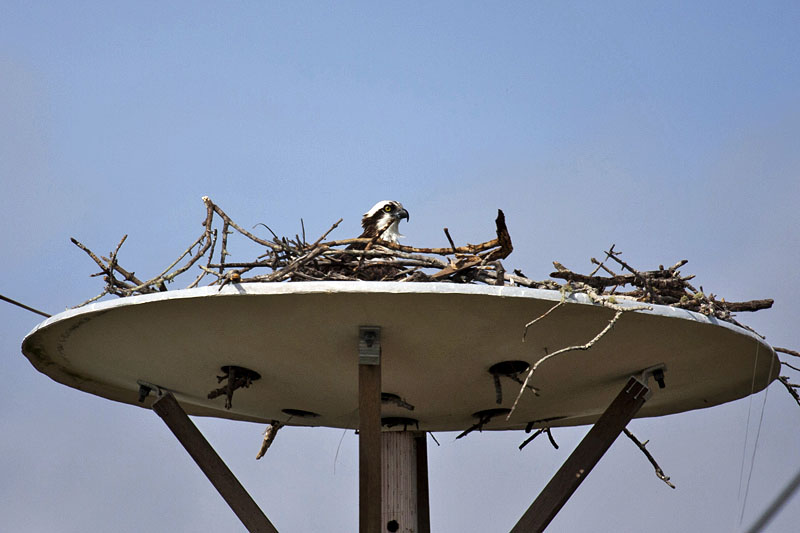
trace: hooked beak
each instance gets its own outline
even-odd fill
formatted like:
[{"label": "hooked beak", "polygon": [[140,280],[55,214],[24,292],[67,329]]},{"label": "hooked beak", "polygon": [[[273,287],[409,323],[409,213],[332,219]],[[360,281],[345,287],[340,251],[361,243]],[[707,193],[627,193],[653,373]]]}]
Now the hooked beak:
[{"label": "hooked beak", "polygon": [[410,220],[410,216],[407,210],[403,208],[400,209],[394,213],[394,218],[398,220],[405,218],[408,222]]}]

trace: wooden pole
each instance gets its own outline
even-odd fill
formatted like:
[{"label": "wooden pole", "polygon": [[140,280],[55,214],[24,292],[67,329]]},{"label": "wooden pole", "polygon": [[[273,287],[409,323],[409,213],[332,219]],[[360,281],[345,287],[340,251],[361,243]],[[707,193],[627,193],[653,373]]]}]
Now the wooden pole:
[{"label": "wooden pole", "polygon": [[511,533],[527,533],[543,531],[605,453],[648,398],[651,390],[636,377],[631,377],[626,385],[528,509],[511,531]]},{"label": "wooden pole", "polygon": [[430,511],[429,496],[428,473],[427,442],[427,432],[415,433],[417,481],[417,497],[418,533],[430,533]]},{"label": "wooden pole", "polygon": [[418,532],[418,502],[417,457],[416,440],[413,433],[408,431],[387,431],[382,434],[382,468],[383,482],[382,523],[384,527],[383,531]]},{"label": "wooden pole", "polygon": [[153,403],[152,408],[163,420],[248,530],[252,532],[277,533],[275,528],[199,430],[189,418],[171,393],[167,393]]},{"label": "wooden pole", "polygon": [[381,379],[379,328],[361,328],[361,339],[359,348],[359,533],[377,533],[384,530],[381,526],[382,491],[381,474]]}]

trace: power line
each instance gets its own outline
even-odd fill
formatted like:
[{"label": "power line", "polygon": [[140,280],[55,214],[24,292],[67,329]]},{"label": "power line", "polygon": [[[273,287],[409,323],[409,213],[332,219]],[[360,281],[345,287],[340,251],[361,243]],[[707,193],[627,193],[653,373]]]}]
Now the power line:
[{"label": "power line", "polygon": [[795,476],[753,525],[748,529],[747,533],[758,533],[765,527],[800,486],[800,471]]},{"label": "power line", "polygon": [[32,312],[48,318],[52,316],[52,315],[46,313],[36,309],[28,306],[12,299],[4,296],[0,293],[0,300],[2,300],[22,308]]}]

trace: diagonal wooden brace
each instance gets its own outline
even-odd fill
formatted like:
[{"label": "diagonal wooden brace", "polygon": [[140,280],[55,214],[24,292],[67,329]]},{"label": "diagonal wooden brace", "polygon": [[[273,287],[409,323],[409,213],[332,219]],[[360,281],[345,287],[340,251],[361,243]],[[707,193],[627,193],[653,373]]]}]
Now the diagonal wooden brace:
[{"label": "diagonal wooden brace", "polygon": [[194,424],[171,393],[167,392],[152,404],[152,408],[164,421],[241,521],[249,532],[277,533],[276,529]]},{"label": "diagonal wooden brace", "polygon": [[543,531],[575,491],[649,397],[651,393],[647,385],[635,377],[631,377],[623,389],[546,486],[513,528],[510,533],[526,533]]}]

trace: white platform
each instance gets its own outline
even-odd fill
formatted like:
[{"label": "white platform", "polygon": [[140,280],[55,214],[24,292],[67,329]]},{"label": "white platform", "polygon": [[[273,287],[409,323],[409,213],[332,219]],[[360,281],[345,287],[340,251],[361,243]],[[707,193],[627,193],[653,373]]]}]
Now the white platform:
[{"label": "white platform", "polygon": [[[355,428],[358,423],[358,326],[381,326],[383,392],[396,394],[415,407],[413,411],[386,404],[382,415],[416,418],[424,431],[464,430],[475,423],[474,412],[511,405],[520,385],[502,377],[503,405],[496,405],[494,383],[488,367],[505,360],[522,360],[532,364],[546,353],[587,342],[606,326],[615,311],[590,303],[584,294],[571,295],[568,303],[531,328],[523,344],[523,326],[561,300],[560,292],[511,287],[434,283],[368,282],[298,282],[250,284],[180,290],[108,301],[61,313],[41,323],[24,339],[22,350],[36,368],[62,384],[113,400],[148,407],[154,396],[138,404],[138,379],[172,390],[188,414],[264,422],[289,419],[282,409],[297,409],[318,413],[319,418],[290,418],[289,424]],[[760,391],[777,377],[780,365],[770,345],[748,331],[693,312],[656,305],[653,310],[625,313],[613,329],[589,350],[568,353],[543,363],[530,383],[541,390],[539,397],[527,391],[510,421],[498,416],[485,429],[522,429],[531,421],[550,419],[551,427],[594,423],[631,375],[659,363],[667,364],[666,389],[657,389],[637,416],[655,416],[717,405]],[[232,410],[224,409],[224,398],[206,399],[224,365],[247,367],[263,376],[249,388],[235,391]]]}]

